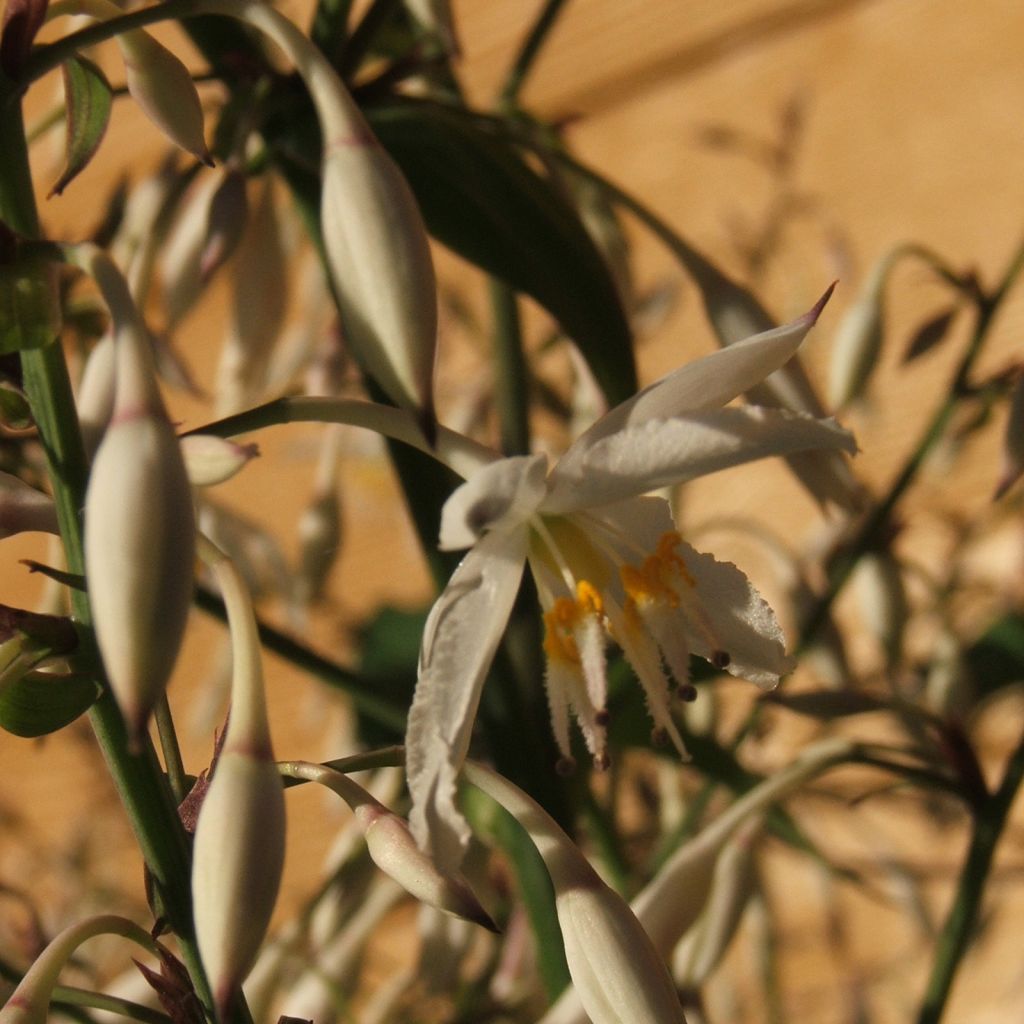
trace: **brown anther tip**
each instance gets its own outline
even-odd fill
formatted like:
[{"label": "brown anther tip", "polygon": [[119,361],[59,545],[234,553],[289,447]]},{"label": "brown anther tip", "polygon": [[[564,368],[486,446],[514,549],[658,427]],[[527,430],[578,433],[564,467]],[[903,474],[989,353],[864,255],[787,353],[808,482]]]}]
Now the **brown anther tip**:
[{"label": "brown anther tip", "polygon": [[725,669],[731,664],[731,657],[729,653],[723,650],[717,650],[712,653],[710,661],[713,666],[717,669]]},{"label": "brown anther tip", "polygon": [[678,685],[676,692],[678,699],[684,702],[691,703],[697,699],[698,695],[697,687],[692,682]]},{"label": "brown anther tip", "polygon": [[564,778],[572,775],[576,769],[576,762],[574,758],[570,756],[561,756],[555,764],[555,770],[558,775]]},{"label": "brown anther tip", "polygon": [[600,727],[606,727],[609,723],[610,719],[610,715],[606,708],[601,708],[595,712],[595,723]]},{"label": "brown anther tip", "polygon": [[602,751],[594,756],[593,760],[594,768],[598,771],[603,772],[608,770],[611,765],[611,759],[606,751]]}]

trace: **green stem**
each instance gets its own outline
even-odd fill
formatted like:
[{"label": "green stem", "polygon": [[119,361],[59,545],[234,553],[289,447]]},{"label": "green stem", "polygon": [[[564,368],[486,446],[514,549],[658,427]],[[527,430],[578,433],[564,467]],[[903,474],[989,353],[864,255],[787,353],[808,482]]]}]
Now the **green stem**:
[{"label": "green stem", "polygon": [[530,449],[529,400],[528,370],[523,347],[523,340],[517,294],[500,280],[490,278],[490,294],[494,325],[493,345],[494,349],[495,396],[498,412],[502,451],[507,455],[528,454]]},{"label": "green stem", "polygon": [[188,794],[190,787],[187,781],[168,699],[165,692],[155,706],[155,721],[169,783],[175,800],[179,806]]},{"label": "green stem", "polygon": [[[107,1011],[144,1024],[173,1024],[172,1018],[162,1011],[152,1009],[126,999],[71,986],[55,986],[51,1005],[55,1010],[64,1007],[83,1007]],[[84,1020],[92,1020],[89,1016]]]},{"label": "green stem", "polygon": [[518,104],[519,95],[542,47],[565,5],[566,0],[548,0],[523,43],[506,77],[498,102],[500,108],[510,110]]},{"label": "green stem", "polygon": [[982,896],[997,844],[1004,830],[1010,810],[1024,775],[1024,738],[1009,760],[1001,785],[976,814],[970,846],[960,877],[952,907],[938,939],[932,971],[916,1024],[939,1024],[958,968],[968,947],[977,919]]}]

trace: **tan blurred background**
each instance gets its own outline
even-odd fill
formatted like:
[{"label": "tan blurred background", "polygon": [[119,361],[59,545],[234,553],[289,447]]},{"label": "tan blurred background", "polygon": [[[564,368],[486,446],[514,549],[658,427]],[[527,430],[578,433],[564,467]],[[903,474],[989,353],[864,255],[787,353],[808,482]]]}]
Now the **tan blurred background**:
[{"label": "tan blurred background", "polygon": [[[896,243],[914,239],[992,282],[1024,237],[1024,6],[1014,0],[966,4],[943,0],[570,0],[524,94],[524,103],[544,117],[568,121],[567,136],[579,156],[654,209],[719,265],[752,284],[781,318],[803,311],[832,279],[840,279],[836,297],[804,351],[823,382],[831,334],[874,261]],[[126,827],[84,726],[40,742],[0,737],[0,884],[32,884],[48,922],[58,922],[81,897],[87,874],[97,906],[137,904],[142,886]],[[777,875],[791,949],[787,1021],[856,1021],[857,998],[869,1000],[873,1022],[911,1020],[928,962],[912,941],[906,911],[895,913],[878,899],[841,893],[842,932],[828,916],[823,881],[781,858]],[[313,618],[319,645],[344,658],[348,626],[381,601],[409,602],[427,596],[427,580],[410,532],[399,517],[382,538],[379,523],[396,506],[393,483],[364,446],[353,443],[342,472],[344,546],[327,607]],[[856,470],[871,487],[884,488],[943,390],[968,325],[957,322],[951,344],[905,368],[899,352],[915,328],[941,307],[944,295],[928,273],[910,264],[897,272],[889,290],[889,342],[868,405],[847,418],[862,448]],[[723,515],[764,520],[796,544],[820,530],[818,511],[780,467],[726,473],[687,491],[683,520],[703,534]],[[287,554],[295,555],[294,523],[310,493],[318,433],[289,428],[260,438],[264,456],[222,492],[226,499],[281,533]],[[638,352],[644,382],[713,346],[696,294],[664,249],[630,221],[640,287],[669,289],[675,301]],[[42,203],[49,232],[69,240],[94,222],[115,175],[151,169],[161,147],[156,133],[120,102],[98,160],[61,198]],[[487,108],[538,4],[521,0],[466,0],[454,3],[463,49],[462,73],[471,99]],[[948,1022],[1014,1021],[1024,1014],[1020,937],[1001,917],[1001,930],[967,961]],[[346,753],[343,718],[314,686],[273,658],[268,661],[279,755],[323,757]],[[909,510],[954,509],[966,517],[986,515],[997,474],[997,424],[954,462],[928,473]],[[917,848],[935,876],[927,894],[937,921],[963,848],[964,830],[924,831],[887,819],[870,835],[830,835],[866,858]],[[195,689],[214,675],[218,628],[197,613],[172,694],[192,770],[204,766],[217,707],[200,716]],[[298,899],[331,839],[320,797],[297,792],[288,809],[312,827],[292,830],[284,903]],[[184,343],[202,380],[212,367],[224,328],[225,282],[223,277],[186,325]],[[28,601],[34,591],[17,559],[46,551],[31,539],[5,541],[0,553],[7,602]],[[772,594],[771,567],[756,545],[723,528],[708,542],[752,571],[760,587]],[[1018,358],[1024,304],[1016,300],[1006,312],[983,369],[996,369]],[[996,894],[1020,900],[1011,884],[1020,864],[1020,830],[1008,832]],[[1017,716],[987,725],[988,750],[993,766],[1016,736]],[[949,538],[933,523],[914,536],[915,557],[942,559]],[[715,1020],[757,1020],[738,993],[720,992]],[[54,172],[54,151],[40,144],[35,159],[41,194]],[[996,556],[1003,574],[1024,567],[1016,538]],[[763,153],[786,143],[790,161],[784,176],[765,165]],[[181,399],[176,413],[192,428],[209,413]],[[33,110],[44,110],[57,86],[44,81],[29,99]],[[439,254],[443,280],[466,281],[453,256]],[[455,405],[458,379],[442,365],[441,392]],[[878,653],[866,641],[860,653],[869,666]],[[472,282],[467,300],[487,316]]]}]

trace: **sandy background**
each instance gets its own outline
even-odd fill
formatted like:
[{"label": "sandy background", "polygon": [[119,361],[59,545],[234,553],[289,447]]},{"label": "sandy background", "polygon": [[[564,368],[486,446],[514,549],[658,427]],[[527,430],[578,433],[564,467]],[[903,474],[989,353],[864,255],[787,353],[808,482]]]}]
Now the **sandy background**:
[{"label": "sandy background", "polygon": [[[894,244],[914,239],[991,282],[1021,242],[1024,152],[1024,6],[1012,0],[965,4],[942,0],[734,0],[572,0],[524,92],[524,103],[546,117],[570,120],[569,139],[579,155],[660,213],[699,248],[737,276],[750,278],[749,250],[781,201],[798,200],[801,213],[784,223],[773,259],[755,277],[761,296],[779,317],[799,313],[836,277],[837,295],[805,352],[822,381],[832,332],[872,263]],[[39,742],[0,738],[0,884],[32,884],[48,921],[57,922],[81,895],[86,875],[97,907],[139,900],[139,871],[127,832],[85,727]],[[925,966],[902,917],[868,899],[841,894],[847,922],[840,944],[828,944],[823,884],[782,859],[778,876],[792,941],[790,1021],[853,1021],[862,989],[877,1021],[910,1020]],[[346,653],[344,627],[381,601],[411,601],[427,595],[426,577],[411,535],[399,517],[382,538],[380,520],[394,505],[394,485],[364,446],[353,444],[343,471],[344,551],[331,585],[331,606],[313,619],[319,644],[340,657]],[[898,353],[913,329],[941,307],[944,295],[927,272],[908,265],[897,272],[889,289],[891,336],[869,406],[849,418],[863,451],[856,468],[869,485],[884,488],[937,400],[957,355],[955,343],[905,369]],[[295,553],[294,523],[311,489],[317,433],[290,428],[261,439],[264,456],[223,492],[226,499],[279,532],[287,553]],[[722,515],[757,516],[796,540],[818,529],[815,508],[781,468],[728,473],[689,491],[683,517],[698,530]],[[64,196],[43,205],[48,231],[71,239],[93,222],[114,175],[151,168],[160,146],[155,132],[121,103],[98,160]],[[672,286],[673,308],[639,350],[643,381],[712,346],[695,292],[663,249],[631,223],[639,282],[645,288]],[[462,71],[471,98],[487,107],[536,4],[510,0],[455,2],[464,52]],[[1006,922],[967,964],[948,1021],[1019,1021],[1024,1004],[1018,936]],[[317,757],[345,753],[344,725],[320,692],[273,657],[268,664],[279,755]],[[985,514],[997,474],[998,425],[954,463],[927,476],[910,509],[948,506],[968,517]],[[205,765],[210,717],[199,716],[194,690],[213,674],[219,630],[197,614],[171,697],[184,722],[190,767]],[[961,856],[963,836],[958,828],[920,834],[905,822],[876,821],[871,835],[830,835],[871,855],[926,841],[934,909],[942,912],[944,887]],[[185,345],[202,380],[213,366],[223,331],[227,287],[223,277],[186,325]],[[283,902],[296,900],[331,838],[327,828],[293,828]],[[744,152],[709,141],[712,136],[761,145],[779,143],[787,110],[801,112],[789,176],[784,182]],[[45,551],[33,538],[0,548],[0,567],[9,603],[31,600],[33,590],[17,559]],[[995,369],[1018,357],[1024,305],[1016,300],[1006,312],[983,368]],[[758,572],[756,547],[724,532],[716,549]],[[303,792],[288,807],[298,821],[322,823],[328,815],[320,798]],[[1015,737],[1015,715],[987,729],[992,763]],[[1020,831],[1006,837],[1007,868],[994,890],[1009,901]],[[721,1020],[756,1020],[737,993],[721,993]],[[942,531],[926,530],[915,540],[922,557],[943,558]],[[465,282],[468,275],[449,254],[438,253],[443,280]],[[459,390],[454,368],[444,364],[439,384],[454,406]],[[207,414],[178,398],[175,413],[193,427]],[[41,182],[53,172],[53,153],[42,144],[35,155]],[[30,98],[33,110],[44,109],[56,86],[43,82]],[[771,592],[770,570],[762,564],[758,584]],[[485,313],[473,282],[466,300]],[[847,967],[836,965],[845,943]]]}]

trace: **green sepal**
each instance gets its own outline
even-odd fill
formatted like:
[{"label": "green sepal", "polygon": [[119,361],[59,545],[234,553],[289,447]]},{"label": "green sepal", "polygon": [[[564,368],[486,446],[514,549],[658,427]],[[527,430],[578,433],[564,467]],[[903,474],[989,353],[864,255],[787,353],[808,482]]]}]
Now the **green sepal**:
[{"label": "green sepal", "polygon": [[87,165],[96,151],[106,131],[112,102],[112,90],[102,70],[84,57],[74,56],[62,65],[66,112],[66,140],[65,167],[58,180],[50,190],[49,196],[60,195],[67,186]]},{"label": "green sepal", "polygon": [[0,728],[19,737],[34,738],[52,733],[69,724],[90,708],[102,692],[98,682],[91,676],[71,673],[64,675],[41,672],[28,672],[19,679],[4,686],[0,691]]}]

